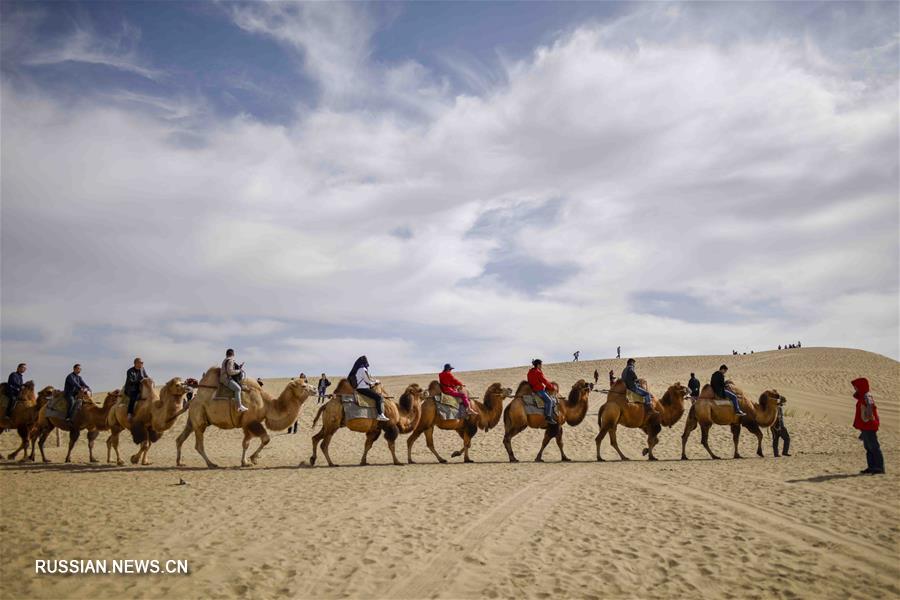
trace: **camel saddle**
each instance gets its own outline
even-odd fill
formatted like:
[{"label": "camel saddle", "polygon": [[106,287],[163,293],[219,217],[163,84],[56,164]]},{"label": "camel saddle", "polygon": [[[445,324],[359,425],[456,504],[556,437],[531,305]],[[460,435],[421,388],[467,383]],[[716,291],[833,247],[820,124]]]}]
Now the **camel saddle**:
[{"label": "camel saddle", "polygon": [[[235,399],[234,393],[231,389],[220,383],[217,388],[212,400],[228,400],[233,402]],[[250,392],[250,388],[242,385],[241,387],[242,393]]]},{"label": "camel saddle", "polygon": [[341,399],[345,421],[356,419],[373,419],[377,416],[375,400],[354,392],[353,394],[340,394],[336,395]]},{"label": "camel saddle", "polygon": [[626,390],[626,402],[631,403],[639,404],[643,405],[645,399],[641,395],[631,390]]},{"label": "camel saddle", "polygon": [[[67,403],[64,395],[60,394],[61,395],[54,395],[48,402],[46,406],[45,413],[46,417],[52,417],[61,419],[65,419],[67,415]],[[79,398],[76,398],[73,413],[73,418],[81,409],[83,404],[83,400]]]},{"label": "camel saddle", "polygon": [[526,414],[544,414],[544,399],[536,394],[530,394],[522,396]]},{"label": "camel saddle", "polygon": [[441,393],[434,396],[436,412],[442,420],[455,420],[465,418],[465,410],[459,399],[451,395]]}]

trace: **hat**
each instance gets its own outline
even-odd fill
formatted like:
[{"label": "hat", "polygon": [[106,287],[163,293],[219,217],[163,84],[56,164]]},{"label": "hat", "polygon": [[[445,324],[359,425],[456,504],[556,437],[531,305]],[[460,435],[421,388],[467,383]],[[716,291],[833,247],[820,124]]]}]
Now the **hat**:
[{"label": "hat", "polygon": [[451,364],[447,363],[446,363],[443,368],[444,372],[445,371],[453,370],[454,368]]}]

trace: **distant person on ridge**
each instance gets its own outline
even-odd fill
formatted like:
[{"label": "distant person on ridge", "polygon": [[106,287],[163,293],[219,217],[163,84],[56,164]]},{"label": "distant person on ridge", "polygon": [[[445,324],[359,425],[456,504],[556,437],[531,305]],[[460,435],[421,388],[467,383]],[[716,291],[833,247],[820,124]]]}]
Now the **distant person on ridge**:
[{"label": "distant person on ridge", "polygon": [[617,350],[616,359],[621,358],[621,346],[619,346],[618,345]]},{"label": "distant person on ridge", "polygon": [[578,362],[580,354],[580,351],[575,351],[573,354],[574,357],[573,362]]},{"label": "distant person on ridge", "polygon": [[136,403],[140,397],[142,380],[149,378],[144,368],[142,358],[135,358],[133,362],[133,366],[126,371],[126,380],[123,389],[129,399],[127,413],[129,422],[133,417]]},{"label": "distant person on ridge", "polygon": [[652,405],[652,397],[650,393],[642,388],[638,384],[638,377],[633,366],[637,363],[634,358],[628,358],[626,367],[623,371],[621,377],[625,384],[627,389],[643,397],[645,411],[649,413],[656,412]]},{"label": "distant person on ridge", "polygon": [[15,371],[9,374],[6,391],[8,398],[8,402],[6,410],[6,417],[11,419],[14,408],[20,397],[24,384],[24,380],[23,376],[27,369],[26,363],[19,363]]},{"label": "distant person on ridge", "polygon": [[226,350],[226,357],[221,364],[220,375],[220,383],[231,390],[234,394],[234,398],[237,405],[238,412],[246,412],[248,409],[242,402],[241,394],[242,388],[240,381],[243,374],[243,363],[236,364],[234,357],[236,352],[232,349]]},{"label": "distant person on ridge", "polygon": [[725,381],[725,374],[729,368],[723,363],[717,371],[713,373],[710,379],[710,384],[717,398],[728,399],[732,402],[735,412],[739,416],[746,416],[740,406],[736,395],[726,388]]},{"label": "distant person on ridge", "polygon": [[441,387],[442,393],[452,396],[460,400],[465,408],[468,415],[474,415],[478,413],[471,404],[467,394],[464,390],[464,384],[451,373],[454,368],[448,363],[444,365],[442,372],[439,375],[439,382]]},{"label": "distant person on ridge", "polygon": [[532,367],[527,374],[527,380],[533,391],[544,400],[544,413],[545,419],[548,425],[556,425],[556,403],[554,398],[546,390],[551,387],[551,382],[547,380],[542,371],[542,359],[534,359],[532,362]]},{"label": "distant person on ridge", "polygon": [[773,456],[779,457],[779,439],[784,439],[782,454],[784,456],[791,456],[789,452],[790,444],[790,435],[784,424],[784,415],[783,406],[785,402],[785,398],[779,398],[777,406],[776,418],[771,428],[773,451]]},{"label": "distant person on ridge", "polygon": [[861,471],[861,474],[885,474],[884,459],[877,436],[880,423],[877,408],[869,391],[869,381],[865,378],[859,378],[850,382],[855,390],[853,396],[857,399],[853,427],[860,431],[859,439],[863,440],[867,461],[867,468]]},{"label": "distant person on ridge", "polygon": [[692,400],[699,397],[701,386],[700,381],[696,378],[695,373],[691,372],[690,377],[688,383],[688,387],[691,393]]},{"label": "distant person on ridge", "polygon": [[384,413],[384,400],[382,396],[371,387],[381,382],[371,376],[368,371],[369,363],[366,356],[364,355],[358,358],[351,369],[348,379],[354,390],[362,395],[375,400],[377,413],[376,420],[381,421],[389,421],[389,419]]}]

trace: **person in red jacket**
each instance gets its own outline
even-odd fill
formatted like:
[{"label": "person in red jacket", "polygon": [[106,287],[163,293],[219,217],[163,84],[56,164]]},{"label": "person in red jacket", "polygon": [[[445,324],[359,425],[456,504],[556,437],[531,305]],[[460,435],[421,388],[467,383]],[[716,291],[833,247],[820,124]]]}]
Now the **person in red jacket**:
[{"label": "person in red jacket", "polygon": [[555,399],[547,390],[552,388],[551,382],[547,380],[542,371],[542,360],[535,358],[532,362],[532,367],[527,374],[527,380],[534,392],[544,400],[544,415],[548,425],[556,425],[556,403]]},{"label": "person in red jacket", "polygon": [[468,415],[474,415],[479,413],[471,404],[462,382],[457,379],[452,373],[453,367],[448,363],[444,365],[443,371],[439,375],[439,382],[443,393],[458,398],[462,403],[466,410]]},{"label": "person in red jacket", "polygon": [[869,381],[865,378],[858,378],[851,382],[855,390],[854,397],[857,401],[853,426],[860,431],[860,438],[863,442],[867,458],[867,468],[860,473],[864,474],[884,474],[884,459],[877,436],[879,425],[879,419],[877,409],[869,391]]}]

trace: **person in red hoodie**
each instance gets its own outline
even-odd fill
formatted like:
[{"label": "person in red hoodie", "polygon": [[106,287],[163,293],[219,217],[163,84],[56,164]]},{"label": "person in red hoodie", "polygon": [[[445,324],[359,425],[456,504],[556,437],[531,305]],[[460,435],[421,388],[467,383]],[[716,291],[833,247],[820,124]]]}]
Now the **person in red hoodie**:
[{"label": "person in red hoodie", "polygon": [[877,436],[879,425],[879,419],[877,409],[869,391],[869,381],[865,378],[858,378],[851,382],[855,390],[854,397],[857,401],[853,426],[860,431],[860,438],[863,442],[866,453],[868,466],[860,474],[884,474],[884,459]]},{"label": "person in red hoodie", "polygon": [[454,368],[448,363],[444,365],[443,371],[439,375],[439,382],[443,393],[458,398],[462,403],[466,410],[468,415],[474,415],[479,413],[472,406],[464,387],[464,384],[455,377],[451,372]]},{"label": "person in red hoodie", "polygon": [[547,380],[542,371],[542,360],[535,358],[532,362],[532,367],[527,374],[527,380],[534,392],[544,400],[544,415],[548,425],[556,425],[556,402],[553,397],[547,390],[552,388],[551,382]]}]

